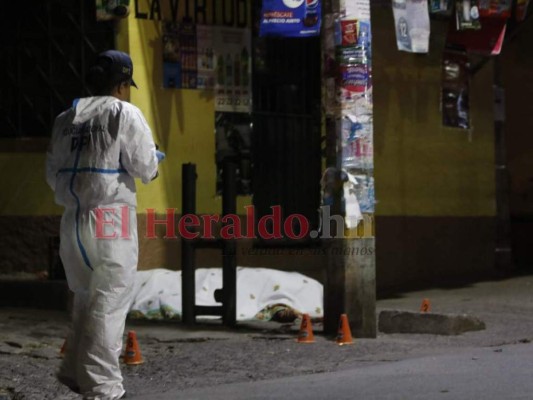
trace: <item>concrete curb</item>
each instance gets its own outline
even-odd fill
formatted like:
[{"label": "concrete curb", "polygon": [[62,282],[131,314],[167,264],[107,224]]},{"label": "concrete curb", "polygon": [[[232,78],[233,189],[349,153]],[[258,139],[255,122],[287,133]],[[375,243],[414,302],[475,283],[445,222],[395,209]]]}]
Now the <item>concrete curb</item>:
[{"label": "concrete curb", "polygon": [[459,315],[428,313],[392,310],[385,310],[380,312],[378,327],[379,331],[385,333],[413,333],[443,335],[458,335],[466,332],[473,331],[484,330],[486,327],[484,322],[477,318],[463,314]]}]

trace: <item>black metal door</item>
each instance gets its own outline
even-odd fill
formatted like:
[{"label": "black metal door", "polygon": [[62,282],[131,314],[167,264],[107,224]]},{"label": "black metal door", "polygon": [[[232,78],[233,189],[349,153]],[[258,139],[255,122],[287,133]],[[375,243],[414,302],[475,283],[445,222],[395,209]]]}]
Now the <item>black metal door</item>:
[{"label": "black metal door", "polygon": [[[271,206],[280,205],[283,218],[296,213],[305,216],[310,223],[311,230],[318,227],[318,210],[320,205],[321,143],[321,111],[320,38],[260,38],[254,33],[253,42],[253,104],[252,117],[253,123],[252,146],[253,172],[253,202],[256,213],[256,224],[262,216],[272,214]],[[294,244],[290,239],[280,241],[271,241],[272,244]],[[309,243],[309,237],[303,243]]]}]

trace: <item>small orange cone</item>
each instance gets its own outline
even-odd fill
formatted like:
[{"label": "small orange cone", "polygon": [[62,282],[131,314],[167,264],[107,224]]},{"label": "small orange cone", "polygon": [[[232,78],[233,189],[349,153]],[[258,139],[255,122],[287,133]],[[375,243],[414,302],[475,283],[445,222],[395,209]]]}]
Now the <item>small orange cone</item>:
[{"label": "small orange cone", "polygon": [[297,342],[300,343],[313,343],[315,342],[313,333],[312,326],[310,319],[309,314],[303,314],[302,320],[299,333],[298,334]]},{"label": "small orange cone", "polygon": [[60,350],[60,357],[63,357],[65,353],[67,341],[66,338]]},{"label": "small orange cone", "polygon": [[351,334],[351,330],[349,324],[347,314],[342,314],[340,318],[338,333],[336,340],[336,343],[340,345],[353,344],[353,339]]},{"label": "small orange cone", "polygon": [[144,361],[142,358],[137,339],[135,331],[129,331],[128,334],[125,354],[124,357],[124,363],[128,365],[138,365],[143,363]]},{"label": "small orange cone", "polygon": [[429,299],[425,298],[424,298],[421,304],[420,311],[421,312],[430,312],[431,310],[431,305]]}]

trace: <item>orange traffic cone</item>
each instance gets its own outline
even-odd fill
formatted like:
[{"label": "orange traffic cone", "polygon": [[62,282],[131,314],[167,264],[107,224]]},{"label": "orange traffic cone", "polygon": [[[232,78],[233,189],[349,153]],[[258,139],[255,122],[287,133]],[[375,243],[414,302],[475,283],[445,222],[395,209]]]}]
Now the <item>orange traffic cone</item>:
[{"label": "orange traffic cone", "polygon": [[138,365],[143,363],[144,361],[142,358],[137,339],[135,331],[129,331],[127,340],[126,349],[124,357],[124,363],[128,365]]},{"label": "orange traffic cone", "polygon": [[421,312],[430,312],[431,310],[431,305],[429,299],[425,298],[424,298],[421,304],[420,311]]},{"label": "orange traffic cone", "polygon": [[349,324],[347,314],[342,314],[340,318],[339,325],[338,334],[336,339],[336,343],[340,345],[353,344],[353,339],[351,334],[351,330]]},{"label": "orange traffic cone", "polygon": [[65,353],[67,341],[66,338],[60,350],[60,357],[63,357]]},{"label": "orange traffic cone", "polygon": [[310,319],[309,314],[303,314],[302,320],[299,333],[298,334],[297,342],[300,343],[313,343],[315,342],[313,333],[312,326]]}]

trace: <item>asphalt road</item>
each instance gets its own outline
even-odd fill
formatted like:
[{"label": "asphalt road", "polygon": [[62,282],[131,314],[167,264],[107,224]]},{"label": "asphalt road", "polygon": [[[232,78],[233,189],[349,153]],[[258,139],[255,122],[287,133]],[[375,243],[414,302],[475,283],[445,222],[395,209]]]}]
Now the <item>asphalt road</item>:
[{"label": "asphalt road", "polygon": [[[226,329],[215,321],[188,328],[176,322],[128,322],[128,329],[136,330],[145,364],[135,366],[121,366],[129,400],[232,399],[315,399],[484,400],[533,399],[533,276],[522,276],[498,281],[491,281],[451,288],[435,288],[417,292],[401,293],[378,302],[378,310],[418,310],[422,298],[431,298],[433,313],[467,314],[484,320],[487,329],[454,336],[419,334],[379,334],[376,339],[355,338],[355,345],[338,347],[332,338],[317,333],[313,345],[296,343],[297,324],[257,323],[249,327],[243,324],[234,329]],[[60,362],[59,350],[64,342],[68,320],[67,313],[42,310],[0,309],[0,396],[12,400],[77,400],[81,398],[57,382],[54,376]]]},{"label": "asphalt road", "polygon": [[447,400],[454,399],[513,400],[533,398],[533,344],[519,344],[499,347],[477,348],[469,348],[449,354],[410,359],[396,362],[388,362],[330,373],[316,374],[253,382],[228,384],[202,388],[145,395],[132,398],[138,400],[174,400],[178,399],[197,400],[245,400],[281,399],[302,400],[316,399],[385,400]]}]

